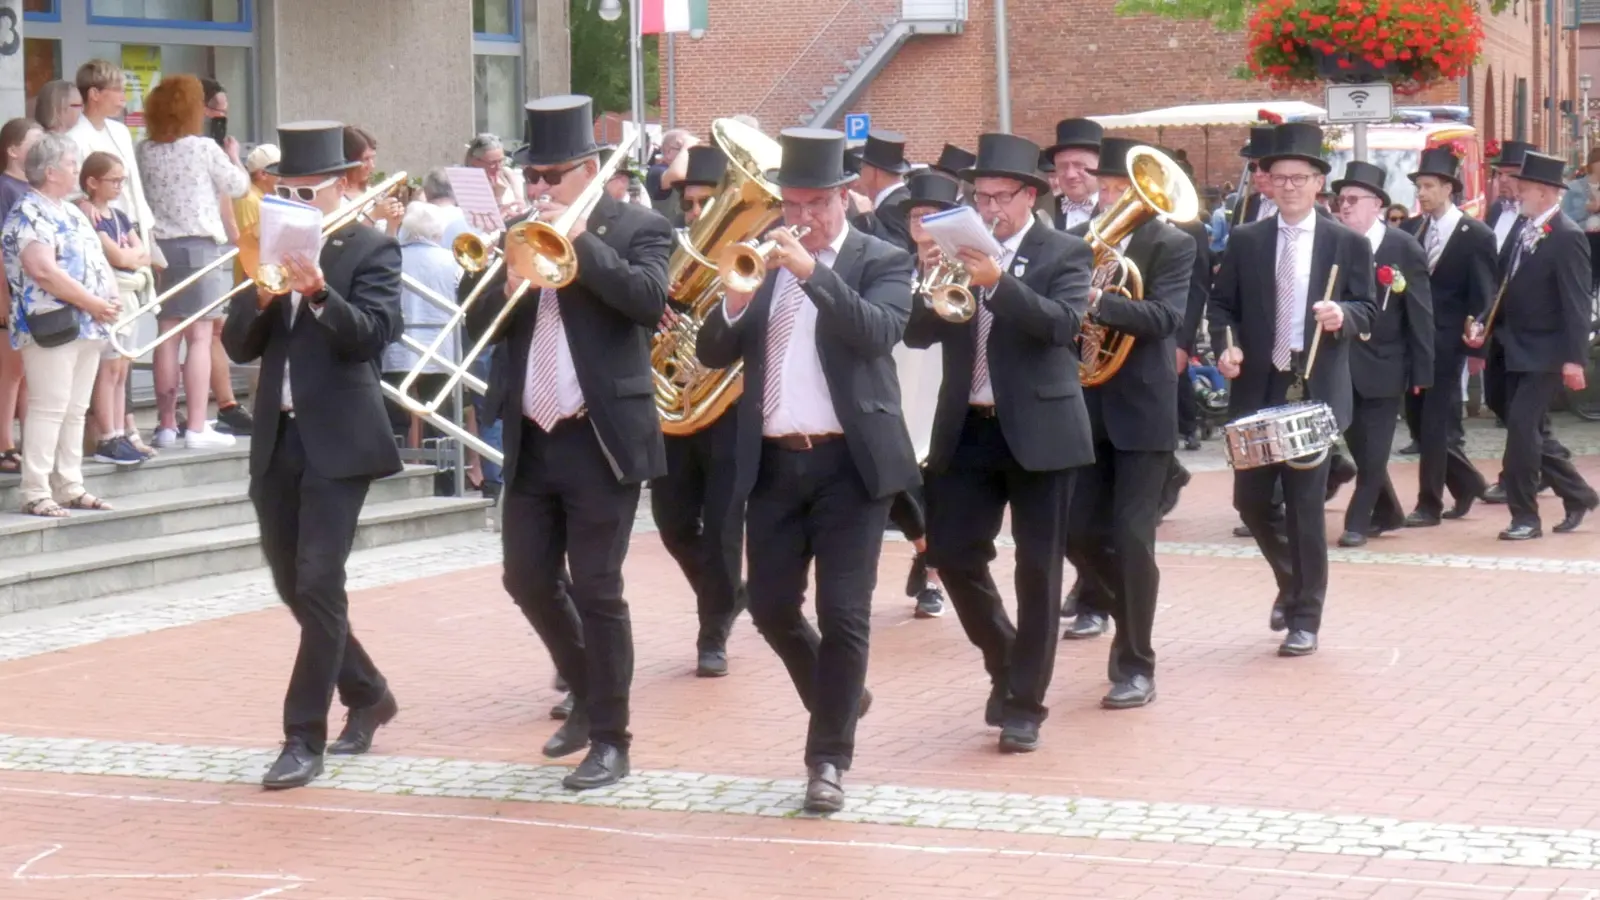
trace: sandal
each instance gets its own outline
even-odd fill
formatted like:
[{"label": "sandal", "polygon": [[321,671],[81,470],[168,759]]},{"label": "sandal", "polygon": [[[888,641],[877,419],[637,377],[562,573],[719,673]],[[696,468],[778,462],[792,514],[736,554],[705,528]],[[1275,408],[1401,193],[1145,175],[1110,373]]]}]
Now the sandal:
[{"label": "sandal", "polygon": [[85,491],[65,503],[65,508],[77,510],[88,510],[111,511],[114,507],[105,501]]},{"label": "sandal", "polygon": [[21,468],[21,457],[17,450],[13,449],[11,450],[0,451],[0,474],[20,474]]},{"label": "sandal", "polygon": [[69,514],[67,510],[50,498],[41,498],[24,504],[21,510],[22,514],[51,518],[66,518]]}]

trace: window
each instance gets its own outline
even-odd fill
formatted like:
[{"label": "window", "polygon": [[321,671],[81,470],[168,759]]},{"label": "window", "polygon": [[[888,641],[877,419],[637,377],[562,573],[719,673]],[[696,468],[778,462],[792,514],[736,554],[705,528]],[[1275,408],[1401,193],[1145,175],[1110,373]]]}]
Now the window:
[{"label": "window", "polygon": [[61,44],[59,40],[24,37],[25,94],[31,111],[33,101],[45,83],[62,78]]},{"label": "window", "polygon": [[472,29],[477,39],[502,40],[520,40],[520,3],[515,0],[472,0]]},{"label": "window", "polygon": [[1526,142],[1528,130],[1528,82],[1526,78],[1516,78],[1513,103],[1513,140]]},{"label": "window", "polygon": [[474,60],[474,87],[475,131],[497,134],[507,145],[516,145],[522,141],[521,57],[513,55],[475,55]]},{"label": "window", "polygon": [[249,48],[245,47],[90,42],[87,46],[89,57],[120,61],[127,76],[127,110],[124,119],[136,141],[142,137],[143,97],[159,80],[163,74],[187,74],[215,79],[223,85],[229,101],[229,133],[243,144],[252,141],[255,117],[251,102],[252,92]]},{"label": "window", "polygon": [[59,22],[61,18],[59,0],[24,0],[22,8],[25,21]]},{"label": "window", "polygon": [[88,17],[90,24],[102,24],[247,31],[251,29],[251,0],[88,0]]}]

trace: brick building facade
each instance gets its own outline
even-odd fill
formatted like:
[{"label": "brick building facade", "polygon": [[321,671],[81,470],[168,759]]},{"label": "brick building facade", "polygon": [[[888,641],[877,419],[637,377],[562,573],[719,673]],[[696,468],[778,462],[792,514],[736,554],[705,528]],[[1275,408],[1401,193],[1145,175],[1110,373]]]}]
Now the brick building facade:
[{"label": "brick building facade", "polygon": [[[1114,15],[1112,0],[1008,0],[1012,125],[1015,132],[1046,143],[1056,121],[1067,116],[1121,113],[1190,103],[1290,99],[1322,103],[1319,89],[1284,98],[1259,83],[1233,77],[1246,52],[1243,34],[1220,32],[1204,23]],[[718,0],[710,5],[710,24],[703,38],[676,40],[676,123],[704,134],[711,119],[743,112],[756,115],[769,133],[803,122],[876,40],[884,21],[909,13],[918,0],[794,0],[777,8],[760,0]],[[913,159],[930,159],[946,140],[973,147],[977,134],[996,127],[993,0],[967,0],[961,34],[912,36],[870,82],[848,110],[872,114],[873,125],[905,132]],[[1469,104],[1486,138],[1505,139],[1525,134],[1545,145],[1545,86],[1549,82],[1544,0],[1515,0],[1512,8],[1487,20],[1484,57],[1463,83],[1442,85],[1413,100],[1420,103]],[[1207,185],[1237,179],[1242,128],[1194,129],[1133,135],[1186,149]],[[1576,96],[1576,32],[1562,30],[1557,101]],[[1561,151],[1566,151],[1572,129],[1564,127]]]}]

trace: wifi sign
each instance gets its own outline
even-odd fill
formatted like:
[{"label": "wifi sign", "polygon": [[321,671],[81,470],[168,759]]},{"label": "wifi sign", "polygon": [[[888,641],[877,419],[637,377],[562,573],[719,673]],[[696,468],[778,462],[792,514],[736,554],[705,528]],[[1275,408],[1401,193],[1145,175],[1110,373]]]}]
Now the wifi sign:
[{"label": "wifi sign", "polygon": [[1389,121],[1392,114],[1392,86],[1386,83],[1379,82],[1351,85],[1328,85],[1326,93],[1327,120],[1331,123],[1380,123]]},{"label": "wifi sign", "polygon": [[1362,107],[1371,96],[1370,92],[1365,90],[1354,90],[1348,93],[1349,98],[1358,109]]}]

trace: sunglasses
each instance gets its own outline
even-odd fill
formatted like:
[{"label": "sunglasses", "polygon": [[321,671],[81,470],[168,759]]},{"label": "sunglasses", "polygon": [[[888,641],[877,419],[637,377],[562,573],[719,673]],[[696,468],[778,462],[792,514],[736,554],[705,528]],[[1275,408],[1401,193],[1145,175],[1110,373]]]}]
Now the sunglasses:
[{"label": "sunglasses", "polygon": [[1388,218],[1389,223],[1398,224],[1405,222],[1406,216],[1402,214],[1391,214]]},{"label": "sunglasses", "polygon": [[561,183],[567,174],[582,166],[581,162],[563,168],[544,170],[532,167],[524,167],[523,173],[526,182],[529,186],[541,183],[552,187]]},{"label": "sunglasses", "polygon": [[313,203],[318,193],[341,180],[341,176],[335,175],[313,186],[293,186],[280,184],[275,187],[275,193],[279,198],[296,200],[305,203]]},{"label": "sunglasses", "polygon": [[687,213],[693,211],[699,211],[710,202],[710,198],[681,198],[679,204],[681,211]]}]

